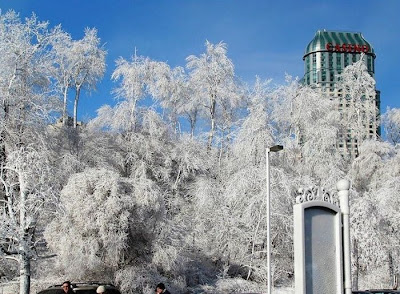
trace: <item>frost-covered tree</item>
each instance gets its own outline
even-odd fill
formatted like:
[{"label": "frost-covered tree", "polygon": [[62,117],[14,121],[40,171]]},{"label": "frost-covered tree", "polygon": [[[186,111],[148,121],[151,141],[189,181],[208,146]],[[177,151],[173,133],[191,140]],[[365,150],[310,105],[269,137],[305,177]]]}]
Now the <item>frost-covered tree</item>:
[{"label": "frost-covered tree", "polygon": [[31,263],[32,259],[38,256],[37,248],[39,226],[41,222],[41,217],[48,206],[54,203],[56,199],[54,193],[56,191],[52,186],[52,177],[51,166],[47,159],[47,155],[44,150],[38,151],[31,147],[22,147],[17,150],[8,154],[6,161],[2,163],[0,171],[0,179],[4,193],[4,197],[1,201],[0,212],[0,257],[17,261],[20,269],[20,293],[23,294],[29,293],[30,289]]},{"label": "frost-covered tree", "polygon": [[[258,281],[266,281],[265,253],[266,243],[266,223],[265,180],[265,151],[267,147],[276,144],[276,135],[271,116],[271,101],[269,81],[262,82],[258,78],[253,88],[249,93],[248,114],[239,130],[232,148],[233,153],[229,165],[232,173],[229,177],[225,194],[228,202],[235,208],[236,212],[230,216],[241,224],[237,225],[242,230],[238,235],[242,240],[232,240],[234,244],[240,244],[244,247],[239,250],[240,254],[236,260],[248,270],[245,278]],[[277,175],[283,175],[276,171],[274,164],[277,160],[271,159],[272,182],[278,183]],[[279,199],[282,195],[276,195],[273,188],[272,199]],[[279,244],[278,238],[273,238],[279,248],[284,244]],[[274,205],[274,212],[281,211],[278,207]],[[271,218],[273,223],[277,221],[275,215]],[[286,203],[283,199],[273,203]]]},{"label": "frost-covered tree", "polygon": [[382,119],[382,123],[384,127],[386,135],[387,141],[388,139],[391,144],[396,144],[400,143],[400,109],[396,108],[388,108],[386,112],[383,116]]},{"label": "frost-covered tree", "polygon": [[375,191],[379,186],[379,184],[382,180],[382,167],[386,164],[388,159],[395,153],[394,148],[387,142],[381,142],[373,140],[366,140],[360,147],[360,154],[354,161],[349,172],[352,180],[352,185],[360,192],[371,190]]},{"label": "frost-covered tree", "polygon": [[54,56],[54,67],[53,76],[56,81],[56,88],[61,94],[63,98],[62,120],[64,125],[66,125],[68,117],[67,111],[68,101],[68,94],[70,89],[72,85],[73,63],[71,59],[77,56],[71,56],[71,49],[73,41],[71,37],[68,33],[64,32],[59,32],[61,33],[51,39],[52,48]]},{"label": "frost-covered tree", "polygon": [[[398,204],[398,181],[400,173],[399,168],[399,151],[387,142],[378,142],[371,146],[369,152],[370,156],[364,159],[364,166],[366,170],[366,179],[365,183],[368,188],[367,192],[375,206],[375,215],[377,215],[377,225],[373,234],[380,239],[375,245],[369,247],[375,248],[375,252],[372,248],[367,256],[362,256],[365,258],[369,257],[373,260],[369,264],[368,270],[363,272],[365,277],[377,276],[388,285],[392,285],[395,277],[399,275],[399,269],[398,264],[400,256],[397,244],[399,240],[397,236],[400,228],[397,216],[396,208]],[[369,160],[371,163],[371,167],[367,168]],[[364,148],[364,144],[360,147]]]},{"label": "frost-covered tree", "polygon": [[159,62],[154,68],[154,74],[149,86],[149,91],[154,98],[160,101],[160,105],[168,115],[168,119],[173,125],[176,133],[181,131],[179,124],[179,116],[183,116],[186,117],[190,124],[190,132],[192,137],[194,134],[198,115],[201,105],[197,95],[194,94],[194,90],[192,86],[189,78],[182,67],[178,67],[171,69],[164,63]]},{"label": "frost-covered tree", "polygon": [[374,272],[372,268],[383,269],[385,265],[385,260],[388,256],[385,236],[387,233],[382,230],[382,223],[384,223],[386,218],[379,209],[377,195],[378,191],[387,178],[383,170],[384,166],[387,165],[394,153],[394,149],[389,143],[372,140],[366,140],[360,147],[360,154],[353,162],[350,169],[349,174],[352,184],[351,203],[351,222],[353,277],[353,281],[356,288],[359,283],[359,280],[367,275],[372,274],[383,278],[382,272]]},{"label": "frost-covered tree", "polygon": [[0,13],[0,62],[1,66],[0,75],[0,101],[1,105],[0,114],[0,143],[2,150],[2,157],[4,160],[9,149],[12,151],[14,147],[19,145],[28,137],[23,135],[27,125],[47,119],[50,111],[57,110],[58,106],[49,94],[50,75],[52,66],[50,58],[49,45],[53,33],[49,32],[47,23],[39,21],[35,15],[22,22],[15,12],[10,11],[4,15]]},{"label": "frost-covered tree", "polygon": [[300,84],[296,80],[292,80],[291,77],[287,77],[287,85],[279,87],[272,95],[275,101],[272,115],[274,122],[276,122],[278,133],[284,145],[289,148],[296,172],[303,176],[307,176],[314,179],[317,185],[332,186],[341,178],[345,175],[346,170],[343,158],[338,151],[338,145],[339,131],[341,127],[336,101],[330,99],[317,90]]},{"label": "frost-covered tree", "polygon": [[[351,246],[352,276],[352,284],[355,289],[367,288],[371,287],[371,282],[376,283],[377,279],[383,281],[382,269],[385,265],[384,259],[388,256],[384,249],[384,235],[381,229],[381,219],[374,194],[367,192],[359,195],[356,190],[352,190],[350,202],[351,206]],[[369,283],[365,283],[365,276],[369,277]],[[376,276],[380,278],[375,279]]]},{"label": "frost-covered tree", "polygon": [[[255,85],[249,92],[248,113],[238,131],[227,156],[222,158],[222,164],[213,162],[220,167],[214,167],[208,175],[198,178],[195,183],[194,198],[196,208],[195,212],[193,246],[208,257],[216,260],[217,269],[221,271],[222,278],[242,276],[242,278],[263,283],[267,280],[266,256],[265,252],[266,242],[266,230],[265,151],[266,147],[276,144],[275,130],[269,107],[273,104],[270,100],[272,91],[268,82],[263,82],[257,79]],[[291,257],[290,239],[285,238],[291,232],[281,228],[284,222],[290,228],[290,220],[287,216],[291,210],[291,201],[287,198],[290,194],[291,185],[284,188],[279,183],[287,183],[283,170],[275,166],[282,165],[278,156],[272,159],[272,182],[276,184],[272,190],[273,208],[275,213],[272,217],[274,239],[274,247],[281,249],[273,251],[275,263],[274,280],[278,282],[287,279],[288,273],[292,271],[290,263]],[[214,148],[210,154],[210,161],[218,155]]]},{"label": "frost-covered tree", "polygon": [[112,269],[117,269],[121,265],[133,258],[145,258],[144,253],[146,249],[146,235],[151,235],[151,227],[160,208],[158,193],[154,193],[151,183],[137,182],[134,187],[128,179],[120,177],[116,172],[99,169],[87,169],[82,173],[74,174],[64,188],[61,194],[61,204],[58,216],[46,230],[46,238],[50,246],[59,256],[62,261],[59,265],[70,276],[76,278],[93,278],[98,274],[105,276]]},{"label": "frost-covered tree", "polygon": [[92,90],[95,89],[98,82],[104,74],[105,70],[105,61],[106,51],[100,46],[100,39],[97,35],[97,30],[93,28],[92,29],[86,28],[84,37],[80,40],[74,41],[73,42],[70,48],[65,48],[68,53],[67,58],[69,59],[67,62],[71,71],[71,75],[66,77],[70,82],[71,86],[75,92],[73,111],[74,111],[73,118],[74,127],[76,128],[77,124],[77,119],[78,103],[80,98],[80,94],[82,89]]},{"label": "frost-covered tree", "polygon": [[375,195],[379,213],[381,216],[379,229],[382,233],[382,240],[384,245],[382,249],[386,255],[384,261],[386,261],[388,270],[385,274],[392,280],[389,283],[393,281],[395,277],[400,276],[399,260],[400,262],[400,251],[398,247],[399,242],[400,222],[398,217],[399,195],[400,174],[399,153],[398,153],[390,158],[386,158],[385,163],[381,170],[378,173],[382,180],[383,180]]},{"label": "frost-covered tree", "polygon": [[105,61],[106,51],[100,46],[100,39],[97,35],[97,30],[93,28],[92,29],[86,28],[84,38],[77,40],[73,40],[69,33],[63,32],[60,26],[57,29],[59,33],[51,39],[52,51],[54,56],[51,60],[54,64],[53,78],[55,79],[57,91],[61,93],[63,100],[62,120],[64,125],[67,124],[68,115],[67,114],[68,95],[71,88],[75,93],[73,111],[73,117],[74,127],[76,127],[77,117],[77,112],[81,89],[94,90],[97,84],[103,76],[105,69]]},{"label": "frost-covered tree", "polygon": [[186,117],[190,124],[190,133],[192,137],[194,137],[200,111],[201,111],[202,107],[201,101],[199,100],[199,96],[194,94],[194,90],[191,84],[191,80],[184,74],[183,68],[174,68],[174,74],[178,92],[179,94],[179,98],[176,105],[177,113]]},{"label": "frost-covered tree", "polygon": [[194,94],[204,107],[203,115],[209,120],[211,126],[208,136],[208,144],[209,149],[213,143],[214,138],[218,125],[218,119],[221,123],[220,127],[223,127],[223,132],[227,132],[232,124],[232,117],[233,113],[238,106],[242,97],[239,92],[235,78],[234,69],[234,65],[227,55],[227,48],[226,44],[222,42],[215,44],[206,41],[206,52],[198,56],[190,55],[187,59],[187,68],[190,70],[191,84],[194,90]]},{"label": "frost-covered tree", "polygon": [[[147,93],[147,89],[152,73],[153,61],[148,58],[141,56],[137,56],[136,51],[132,58],[132,61],[127,61],[121,57],[116,62],[116,68],[112,75],[112,79],[120,84],[115,88],[114,92],[119,101],[118,105],[112,110],[107,106],[104,107],[99,110],[99,117],[112,111],[115,118],[118,119],[109,122],[110,128],[119,128],[126,131],[134,131],[135,129],[137,117],[137,105],[140,100],[145,98]],[[120,120],[122,124],[118,125],[118,120]]]},{"label": "frost-covered tree", "polygon": [[34,14],[22,22],[16,12],[11,11],[0,15],[0,93],[1,107],[0,111],[1,185],[1,197],[0,204],[2,215],[1,246],[10,258],[13,254],[20,265],[20,293],[29,293],[30,273],[30,264],[35,255],[37,234],[42,225],[39,221],[43,207],[47,205],[48,201],[52,201],[52,192],[47,190],[51,182],[49,158],[49,152],[44,142],[46,137],[44,123],[51,121],[50,112],[59,110],[59,106],[51,94],[51,82],[52,64],[51,39],[59,33],[59,29],[49,30],[47,22],[40,22]]},{"label": "frost-covered tree", "polygon": [[[346,67],[341,74],[338,84],[339,89],[342,91],[342,97],[340,97],[339,105],[341,109],[341,119],[344,123],[344,130],[351,130],[351,137],[357,141],[359,147],[365,139],[368,139],[369,134],[365,131],[371,127],[376,127],[373,122],[377,119],[379,114],[376,103],[376,99],[375,80],[368,72],[363,56],[361,56],[360,60]],[[342,134],[343,136],[347,136],[347,134]]]}]

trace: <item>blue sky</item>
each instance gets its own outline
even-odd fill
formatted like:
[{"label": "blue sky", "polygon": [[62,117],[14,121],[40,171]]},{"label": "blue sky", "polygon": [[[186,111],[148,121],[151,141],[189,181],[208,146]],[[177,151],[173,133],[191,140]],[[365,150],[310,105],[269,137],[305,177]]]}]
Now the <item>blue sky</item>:
[{"label": "blue sky", "polygon": [[115,67],[115,60],[120,56],[129,59],[137,47],[138,55],[143,55],[159,61],[165,61],[172,67],[185,65],[185,58],[190,55],[198,55],[204,52],[206,39],[215,44],[223,40],[228,46],[228,55],[233,61],[237,75],[249,83],[253,82],[256,75],[265,78],[271,78],[277,83],[283,83],[285,73],[295,76],[303,77],[303,51],[318,29],[362,32],[365,39],[373,45],[377,56],[375,63],[377,87],[381,92],[381,108],[383,113],[387,107],[400,107],[400,1],[396,0],[333,1],[289,0],[274,1],[264,0],[96,0],[0,0],[0,8],[3,13],[10,9],[16,10],[22,17],[30,16],[32,12],[36,13],[40,20],[48,20],[51,27],[59,24],[76,39],[81,38],[85,27],[96,27],[108,53],[107,58],[107,72],[97,91],[89,96],[85,94],[81,97],[79,110],[80,118],[84,120],[95,116],[95,111],[104,104],[114,104],[111,92],[114,85],[110,82],[110,76]]}]

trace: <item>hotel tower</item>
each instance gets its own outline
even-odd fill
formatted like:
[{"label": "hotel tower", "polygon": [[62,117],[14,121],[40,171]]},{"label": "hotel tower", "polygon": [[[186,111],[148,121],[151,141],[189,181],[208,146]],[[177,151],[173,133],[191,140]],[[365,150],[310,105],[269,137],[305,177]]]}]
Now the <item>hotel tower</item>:
[{"label": "hotel tower", "polygon": [[[361,33],[319,30],[306,48],[303,58],[304,62],[304,69],[305,73],[303,79],[305,84],[319,89],[330,97],[339,99],[339,110],[344,112],[348,103],[346,100],[346,95],[340,87],[338,81],[340,75],[345,67],[359,61],[361,56],[364,56],[363,60],[370,75],[375,79],[375,66],[374,62],[376,57],[374,50],[370,43],[365,40]],[[365,132],[363,138],[377,139],[380,134],[379,121],[378,123],[380,108],[380,92],[376,90],[373,98],[377,111],[373,118],[367,118],[364,124]],[[343,152],[349,153],[353,157],[358,156],[358,140],[352,134],[352,130],[342,130],[339,136],[338,148]]]}]

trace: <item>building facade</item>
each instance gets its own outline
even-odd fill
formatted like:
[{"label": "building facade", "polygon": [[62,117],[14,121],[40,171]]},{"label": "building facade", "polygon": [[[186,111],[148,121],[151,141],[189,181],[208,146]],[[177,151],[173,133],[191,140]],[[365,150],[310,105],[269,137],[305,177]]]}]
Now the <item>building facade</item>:
[{"label": "building facade", "polygon": [[[338,98],[338,106],[340,111],[346,111],[346,108],[349,104],[345,97],[349,98],[340,86],[340,77],[345,67],[359,61],[361,56],[371,77],[375,79],[375,60],[376,56],[373,48],[370,43],[365,40],[361,33],[331,31],[319,30],[306,48],[303,58],[304,62],[304,72],[303,83],[319,89],[324,93],[332,98]],[[368,101],[372,101],[376,105],[376,112],[373,117],[366,118],[363,124],[365,128],[363,138],[376,139],[380,136],[379,118],[380,108],[380,92],[375,89],[374,97]],[[339,142],[337,147],[342,151],[348,153],[353,157],[358,155],[359,140],[350,128],[342,131],[339,135]]]}]

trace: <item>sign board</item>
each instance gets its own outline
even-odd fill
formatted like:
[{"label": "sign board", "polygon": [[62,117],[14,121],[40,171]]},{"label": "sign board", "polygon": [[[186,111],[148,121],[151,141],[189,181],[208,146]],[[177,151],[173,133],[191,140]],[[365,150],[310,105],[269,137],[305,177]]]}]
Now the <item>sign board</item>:
[{"label": "sign board", "polygon": [[336,52],[356,53],[362,53],[360,52],[367,53],[371,50],[370,49],[368,45],[350,44],[337,44],[327,43],[325,47],[326,47],[326,50]]},{"label": "sign board", "polygon": [[306,201],[304,199],[294,206],[294,241],[295,275],[295,284],[296,294],[343,294],[343,266],[341,209],[332,202],[318,200]]}]

